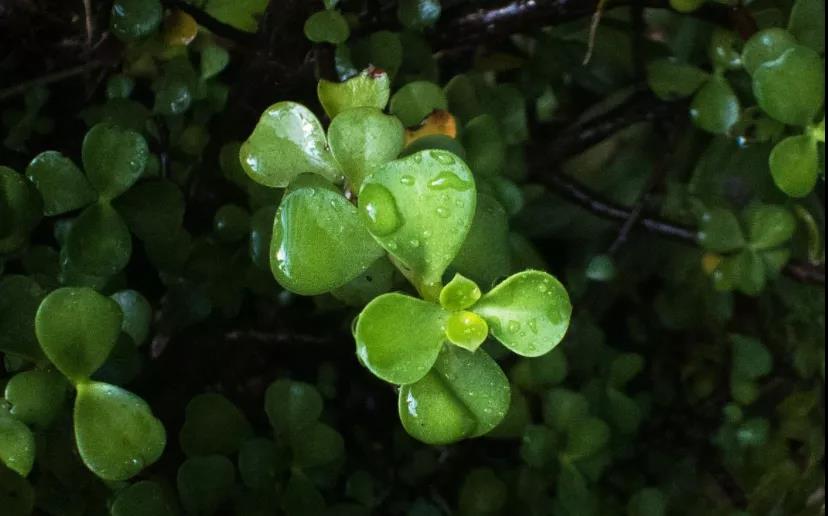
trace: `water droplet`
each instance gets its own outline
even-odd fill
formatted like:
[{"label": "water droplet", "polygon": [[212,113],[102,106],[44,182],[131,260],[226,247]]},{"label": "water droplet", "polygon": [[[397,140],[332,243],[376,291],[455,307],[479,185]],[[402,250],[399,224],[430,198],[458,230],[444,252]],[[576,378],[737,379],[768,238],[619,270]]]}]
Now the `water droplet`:
[{"label": "water droplet", "polygon": [[442,190],[451,189],[459,191],[464,191],[469,190],[473,185],[469,182],[463,180],[455,174],[449,171],[443,171],[428,182],[428,187],[433,190]]},{"label": "water droplet", "polygon": [[538,332],[537,323],[536,319],[530,319],[532,320],[528,321],[528,326],[532,333],[537,334]]},{"label": "water droplet", "polygon": [[449,214],[449,211],[444,207],[438,207],[436,210],[437,215],[442,218],[448,218]]},{"label": "water droplet", "polygon": [[424,230],[422,234],[422,237],[425,239],[430,238],[432,234],[430,230]]},{"label": "water droplet", "polygon": [[368,227],[371,232],[378,236],[382,236],[390,234],[397,230],[402,224],[403,220],[399,212],[393,194],[381,184],[368,184],[363,187],[359,201],[360,207],[368,221]]},{"label": "water droplet", "polygon": [[508,323],[507,327],[508,331],[513,332],[518,332],[520,329],[520,323],[517,321],[512,320]]},{"label": "water droplet", "polygon": [[418,164],[422,162],[422,155],[418,153],[412,156],[413,161]]},{"label": "water droplet", "polygon": [[455,163],[454,157],[449,153],[445,151],[435,150],[430,151],[430,156],[436,161],[441,164],[446,165],[451,165]]},{"label": "water droplet", "polygon": [[416,248],[418,248],[420,245],[420,241],[416,239],[412,239],[409,243],[411,247]]}]

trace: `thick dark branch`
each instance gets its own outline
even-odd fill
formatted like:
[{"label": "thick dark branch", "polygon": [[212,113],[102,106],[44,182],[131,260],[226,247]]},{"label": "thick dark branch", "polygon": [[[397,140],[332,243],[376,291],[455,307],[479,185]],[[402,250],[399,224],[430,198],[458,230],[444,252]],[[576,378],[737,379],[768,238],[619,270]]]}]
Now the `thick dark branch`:
[{"label": "thick dark branch", "polygon": [[209,30],[216,35],[235,42],[243,46],[253,48],[256,44],[256,35],[236,28],[232,26],[219,21],[195,6],[182,0],[163,0],[163,4],[169,8],[177,9],[188,14],[201,26]]},{"label": "thick dark branch", "polygon": [[[677,109],[683,105],[659,101],[643,92],[633,95],[628,101],[604,114],[565,130],[551,151],[540,149],[546,162],[558,163],[565,159],[576,155],[627,127],[639,122],[663,119],[677,113]],[[573,178],[554,169],[537,174],[536,179],[544,183],[560,195],[597,216],[622,223],[635,222],[635,226],[643,228],[653,234],[689,245],[699,246],[696,228],[644,213],[636,214],[635,209],[614,202],[583,185]],[[825,273],[824,264],[815,264],[792,260],[783,270],[786,275],[801,282],[825,286]],[[538,141],[549,140],[541,136]]]}]

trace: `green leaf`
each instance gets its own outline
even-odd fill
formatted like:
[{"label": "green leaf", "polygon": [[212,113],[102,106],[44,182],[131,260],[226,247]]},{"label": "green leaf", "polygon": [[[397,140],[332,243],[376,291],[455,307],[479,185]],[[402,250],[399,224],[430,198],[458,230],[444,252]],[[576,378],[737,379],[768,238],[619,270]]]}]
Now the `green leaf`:
[{"label": "green leaf", "polygon": [[9,168],[0,165],[0,255],[14,251],[24,244],[29,239],[29,232],[39,223],[42,213],[42,202],[35,187],[21,175]]},{"label": "green leaf", "polygon": [[362,107],[349,109],[338,114],[332,121],[328,130],[328,139],[331,151],[352,188],[357,192],[364,178],[376,168],[396,158],[403,149],[405,142],[405,129],[396,117],[385,115],[378,108]]},{"label": "green leaf", "polygon": [[31,514],[34,508],[35,494],[30,484],[22,477],[14,471],[0,463],[0,506],[4,509],[6,516],[27,516]]},{"label": "green leaf", "polygon": [[463,310],[468,308],[475,304],[480,298],[482,294],[476,283],[460,274],[456,274],[450,282],[444,286],[440,293],[439,300],[441,305],[447,310],[452,311]]},{"label": "green leaf", "polygon": [[332,119],[345,110],[360,107],[371,107],[384,110],[389,101],[390,93],[390,80],[388,74],[379,69],[369,68],[358,75],[340,83],[331,82],[323,79],[319,81],[317,88],[317,95],[327,115]]},{"label": "green leaf", "polygon": [[403,26],[410,29],[419,30],[432,26],[439,19],[441,12],[441,7],[440,0],[399,0],[397,11],[397,18]]},{"label": "green leaf", "polygon": [[392,114],[398,117],[405,127],[412,127],[417,125],[435,110],[445,110],[449,107],[447,100],[441,88],[432,82],[424,81],[415,81],[407,84],[398,90],[392,97],[390,101],[390,110]]},{"label": "green leaf", "polygon": [[281,466],[286,466],[286,464],[280,464],[278,451],[273,441],[269,439],[259,438],[254,438],[243,442],[239,451],[238,468],[242,481],[246,486],[252,489],[267,489],[275,485],[282,470]]},{"label": "green leaf", "polygon": [[791,239],[796,228],[796,220],[790,211],[779,205],[763,205],[750,208],[747,215],[747,225],[750,244],[754,249],[761,250],[771,249],[779,246]]},{"label": "green leaf", "polygon": [[179,434],[179,440],[182,450],[188,457],[204,455],[229,455],[237,452],[241,444],[252,432],[250,425],[245,417],[238,408],[222,395],[213,393],[204,393],[196,396],[187,404],[184,423]]},{"label": "green leaf", "polygon": [[589,415],[589,402],[583,394],[562,388],[555,388],[548,391],[543,401],[543,419],[546,424],[559,431],[571,432],[577,422],[587,418]]},{"label": "green leaf", "polygon": [[824,0],[797,0],[794,4],[789,21],[788,29],[796,38],[801,43],[820,53],[825,53],[825,4]]},{"label": "green leaf", "polygon": [[475,351],[485,340],[489,334],[488,326],[484,319],[472,312],[466,311],[458,311],[452,313],[446,321],[445,333],[447,338],[451,343],[461,347],[470,351]]},{"label": "green leaf", "polygon": [[217,240],[223,243],[235,243],[247,238],[250,231],[250,216],[247,210],[235,204],[226,204],[219,207],[214,216],[213,225],[213,232]]},{"label": "green leaf", "polygon": [[166,444],[166,438],[164,428],[160,421],[154,417],[149,406],[141,398],[121,388],[103,383],[85,382],[77,385],[78,392],[74,408],[74,420],[75,436],[79,453],[85,465],[94,473],[103,479],[113,481],[126,480],[136,475],[144,468],[158,460]]},{"label": "green leaf", "polygon": [[123,41],[131,41],[143,38],[149,35],[159,27],[163,13],[161,2],[157,0],[116,0],[112,6],[110,22],[110,29],[114,35]]},{"label": "green leaf", "polygon": [[355,206],[323,179],[312,175],[304,175],[297,179],[283,198],[275,217],[270,252],[271,270],[278,282],[287,289],[305,295],[320,294],[341,286],[354,279],[382,256],[383,251],[371,237],[359,215]]},{"label": "green leaf", "polygon": [[512,264],[511,253],[509,249],[509,228],[508,215],[501,204],[494,197],[482,192],[478,192],[477,199],[477,205],[471,227],[449,270],[458,272],[470,278],[485,288],[491,288],[497,280],[507,276],[512,270]]},{"label": "green leaf", "polygon": [[740,249],[745,245],[745,238],[738,220],[732,211],[722,208],[714,208],[704,212],[701,218],[698,236],[700,245],[710,251],[723,253],[730,252]]},{"label": "green leaf", "polygon": [[0,278],[0,351],[32,361],[39,361],[45,357],[35,335],[35,315],[42,300],[45,296],[45,291],[30,277],[19,275],[8,275]]},{"label": "green leaf", "polygon": [[478,176],[493,177],[502,171],[506,155],[506,147],[497,122],[490,114],[483,114],[469,121],[464,130],[462,136],[463,145],[467,154],[466,162],[474,173]]},{"label": "green leaf", "polygon": [[256,32],[258,25],[258,20],[263,14],[269,3],[269,0],[207,0],[205,7],[205,12],[215,18],[236,28],[249,32]]},{"label": "green leaf", "polygon": [[47,429],[59,414],[67,397],[67,383],[61,375],[52,371],[38,370],[28,370],[15,375],[6,383],[4,398],[11,404],[10,414],[20,421],[37,429]]},{"label": "green leaf", "polygon": [[150,331],[150,327],[152,320],[152,309],[149,303],[142,294],[134,290],[127,289],[115,293],[110,296],[119,306],[123,314],[123,319],[121,329],[123,332],[130,336],[135,345],[139,346],[144,343]]},{"label": "green leaf", "polygon": [[130,230],[140,239],[147,242],[166,238],[182,225],[185,208],[184,198],[182,192],[176,184],[166,179],[159,179],[142,182],[118,198],[113,204],[116,209],[123,217]]},{"label": "green leaf", "polygon": [[121,271],[128,263],[132,253],[132,239],[126,224],[117,211],[108,204],[99,202],[87,207],[74,222],[69,232],[65,248],[66,255],[71,264],[80,271],[90,275],[105,277],[113,275]]},{"label": "green leaf", "polygon": [[208,515],[217,514],[222,504],[232,496],[235,480],[235,469],[233,464],[227,457],[216,455],[189,458],[179,467],[177,477],[177,486],[181,503],[187,514]]},{"label": "green leaf", "polygon": [[33,467],[35,458],[35,442],[33,433],[25,424],[12,417],[0,413],[0,462],[23,477],[27,476]]},{"label": "green leaf", "polygon": [[600,419],[592,417],[575,420],[569,428],[567,442],[565,449],[565,456],[571,460],[577,460],[589,457],[600,451],[609,441],[611,431],[608,425]]},{"label": "green leaf", "polygon": [[509,494],[508,485],[496,475],[491,468],[476,468],[469,472],[461,486],[458,503],[459,513],[465,515],[477,515],[498,514],[506,505]]},{"label": "green leaf", "polygon": [[226,67],[229,62],[229,54],[226,49],[218,45],[210,44],[203,49],[201,53],[200,68],[200,75],[202,79],[209,79],[219,74]]},{"label": "green leaf", "polygon": [[[443,273],[456,255],[471,226],[476,204],[475,184],[471,173],[465,164],[453,154],[444,151],[432,150],[420,152],[385,164],[365,178],[359,197],[359,209],[372,235],[396,260],[402,271],[421,290],[440,283]],[[439,292],[433,292],[434,299]]]},{"label": "green leaf", "polygon": [[140,177],[148,160],[149,152],[146,141],[139,133],[107,123],[100,123],[90,129],[83,140],[82,159],[86,174],[92,186],[103,199],[112,199],[128,190]]},{"label": "green leaf", "polygon": [[254,181],[270,187],[285,187],[298,175],[305,172],[317,173],[334,182],[341,176],[334,159],[328,150],[324,131],[321,124],[312,112],[300,104],[292,102],[279,102],[269,107],[262,115],[249,138],[240,147],[240,159],[245,171]]},{"label": "green leaf", "polygon": [[61,372],[74,382],[86,379],[103,364],[116,342],[120,333],[123,316],[117,303],[87,287],[64,287],[51,292],[41,303],[35,318],[35,331],[41,346],[47,356]]},{"label": "green leaf", "polygon": [[265,409],[271,425],[278,434],[285,435],[298,434],[317,421],[322,412],[323,404],[321,396],[315,387],[307,383],[288,380],[277,380],[270,385],[265,394]]},{"label": "green leaf", "polygon": [[[785,51],[776,60],[765,63],[758,68],[753,75],[753,92],[761,109],[774,119],[790,125],[805,126],[811,123],[822,107],[825,97],[825,78],[824,61],[815,51],[803,46],[793,46]],[[790,80],[793,76],[797,80]]]},{"label": "green leaf", "polygon": [[735,278],[735,286],[743,293],[754,296],[760,294],[765,285],[767,278],[767,273],[765,264],[761,257],[755,252],[751,250],[745,250],[725,262],[731,267],[730,275]]},{"label": "green leaf", "polygon": [[791,197],[799,198],[807,196],[815,187],[818,179],[819,167],[817,142],[808,135],[798,135],[785,138],[774,147],[769,158],[769,165],[773,179],[778,188]]},{"label": "green leaf", "polygon": [[153,481],[143,480],[129,486],[117,492],[110,510],[112,516],[175,516],[176,512],[173,505],[160,485]]},{"label": "green leaf", "polygon": [[357,321],[354,334],[357,348],[357,354],[364,366],[381,379],[394,384],[409,384],[418,381],[429,371],[437,359],[445,339],[445,327],[448,314],[438,305],[397,293],[389,293],[376,298],[363,309]]},{"label": "green leaf", "polygon": [[399,412],[403,426],[411,436],[427,444],[446,444],[466,438],[480,436],[492,430],[506,415],[510,402],[510,390],[508,380],[498,365],[482,349],[472,352],[453,346],[445,346],[432,370],[414,384],[402,386],[399,393]]},{"label": "green leaf", "polygon": [[726,70],[734,70],[741,67],[741,54],[737,47],[741,45],[742,40],[735,32],[721,28],[716,28],[711,36],[708,51],[708,56],[715,69]]},{"label": "green leaf", "polygon": [[572,309],[568,294],[562,285],[552,276],[544,272],[529,270],[511,276],[487,293],[472,307],[472,311],[483,317],[489,325],[492,335],[508,348],[519,355],[532,357],[542,355],[553,349],[563,338],[569,325]]},{"label": "green leaf", "polygon": [[346,20],[338,11],[326,9],[315,13],[307,19],[304,25],[304,35],[311,41],[315,43],[326,43],[337,44],[345,42],[350,35],[350,29]]},{"label": "green leaf", "polygon": [[56,151],[47,151],[38,155],[31,161],[26,170],[26,175],[39,191],[43,200],[43,213],[48,216],[57,215],[80,208],[96,200],[96,194],[82,173],[72,161]]},{"label": "green leaf", "polygon": [[637,491],[630,499],[627,506],[627,516],[667,516],[667,500],[664,494],[658,489],[648,487]]},{"label": "green leaf", "polygon": [[293,455],[293,465],[297,467],[306,468],[318,467],[335,462],[343,458],[345,453],[345,447],[343,438],[336,430],[322,423],[315,423],[308,427],[298,434],[294,434],[291,444]]},{"label": "green leaf", "polygon": [[772,370],[773,358],[767,348],[757,339],[745,336],[735,334],[730,336],[732,345],[733,374],[738,377],[753,380],[758,379],[769,374]]},{"label": "green leaf", "polygon": [[740,118],[741,112],[741,106],[738,98],[727,80],[719,76],[714,76],[697,92],[691,104],[690,114],[695,125],[704,130],[716,134],[726,134]]},{"label": "green leaf", "polygon": [[786,51],[797,44],[796,40],[791,33],[783,29],[774,27],[762,30],[754,34],[746,43],[742,52],[742,61],[745,68],[749,74],[753,75],[758,68],[765,63],[773,61],[777,59]]},{"label": "green leaf", "polygon": [[710,74],[701,69],[689,64],[680,62],[673,59],[656,59],[647,64],[647,83],[658,97],[665,100],[673,100],[688,97],[694,93],[706,82],[710,79]]}]

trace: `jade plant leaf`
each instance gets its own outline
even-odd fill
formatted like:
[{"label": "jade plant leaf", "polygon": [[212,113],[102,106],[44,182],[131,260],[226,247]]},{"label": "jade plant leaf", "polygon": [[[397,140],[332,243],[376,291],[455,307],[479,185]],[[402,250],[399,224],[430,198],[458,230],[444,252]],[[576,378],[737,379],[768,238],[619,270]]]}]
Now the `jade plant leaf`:
[{"label": "jade plant leaf", "polygon": [[123,314],[122,331],[131,337],[135,345],[139,346],[144,343],[149,333],[152,320],[152,309],[149,303],[146,299],[140,292],[129,289],[116,292],[110,296],[120,307]]},{"label": "jade plant leaf", "polygon": [[769,165],[773,179],[778,188],[789,196],[799,198],[807,196],[815,188],[818,178],[819,167],[818,154],[818,148],[816,140],[807,135],[798,135],[785,138],[774,147],[769,158]]},{"label": "jade plant leaf", "polygon": [[462,135],[463,144],[467,155],[466,161],[471,169],[476,175],[490,177],[499,174],[502,170],[506,156],[506,146],[498,123],[490,114],[483,114],[469,121]]},{"label": "jade plant leaf", "polygon": [[130,188],[140,177],[148,160],[149,154],[147,143],[139,133],[109,123],[100,123],[90,129],[84,139],[82,149],[82,160],[87,177],[92,186],[103,199],[113,199]]},{"label": "jade plant leaf", "polygon": [[299,174],[307,172],[315,173],[334,181],[340,177],[340,173],[333,157],[328,150],[324,130],[316,116],[303,105],[292,102],[279,102],[269,107],[262,115],[249,138],[240,147],[240,159],[245,172],[256,182],[272,187],[285,187]]},{"label": "jade plant leaf", "polygon": [[446,322],[445,334],[447,338],[451,343],[471,351],[475,351],[487,338],[489,331],[486,321],[478,315],[469,311],[462,310],[451,313]]},{"label": "jade plant leaf", "polygon": [[791,11],[788,28],[798,41],[818,52],[825,53],[825,4],[824,0],[797,0],[794,5]]},{"label": "jade plant leaf", "polygon": [[316,422],[322,412],[323,404],[321,396],[315,387],[307,383],[288,380],[277,380],[268,387],[265,394],[265,411],[272,426],[276,432],[282,435],[297,434]]},{"label": "jade plant leaf", "polygon": [[439,298],[440,304],[447,310],[452,311],[463,310],[468,308],[475,304],[481,297],[481,291],[476,283],[460,274],[456,274],[451,281],[444,286],[440,293]]},{"label": "jade plant leaf", "polygon": [[146,37],[159,27],[163,13],[163,9],[159,0],[116,0],[112,6],[110,22],[110,28],[117,37],[124,41],[130,41]]},{"label": "jade plant leaf", "polygon": [[440,284],[442,274],[457,254],[471,226],[476,206],[475,184],[471,172],[462,160],[447,151],[431,150],[417,153],[385,164],[366,177],[360,190],[359,207],[370,232],[381,246],[391,254],[402,268],[402,272],[422,291],[432,285]]},{"label": "jade plant leaf", "polygon": [[347,21],[338,11],[326,9],[315,13],[308,18],[304,25],[304,32],[306,37],[311,41],[317,43],[328,43],[337,44],[345,42],[348,38],[350,34],[350,30]]},{"label": "jade plant leaf", "polygon": [[751,247],[758,250],[765,250],[777,247],[791,239],[796,228],[796,220],[790,211],[781,206],[775,205],[759,205],[749,209],[747,215],[747,221],[748,237]]},{"label": "jade plant leaf", "polygon": [[720,76],[714,76],[697,92],[691,104],[690,113],[692,119],[699,128],[715,134],[726,134],[738,120],[741,114],[740,102],[736,94],[726,79]]},{"label": "jade plant leaf", "polygon": [[122,218],[114,208],[106,203],[95,203],[84,210],[74,222],[69,232],[65,248],[66,255],[72,266],[87,274],[97,276],[110,276],[122,270],[128,264],[132,251],[132,239],[126,224]]},{"label": "jade plant leaf", "polygon": [[185,208],[184,198],[179,187],[171,181],[164,179],[160,179],[141,182],[114,201],[113,206],[122,216],[128,227],[137,237],[145,242],[165,238],[182,225]]},{"label": "jade plant leaf", "polygon": [[217,513],[220,507],[232,494],[235,481],[235,469],[233,464],[227,457],[217,455],[194,457],[188,459],[179,467],[177,477],[177,486],[181,503],[187,514],[211,515]]},{"label": "jade plant leaf", "polygon": [[25,478],[34,466],[35,452],[35,442],[33,433],[24,423],[8,415],[0,414],[0,461],[7,467]]},{"label": "jade plant leaf", "polygon": [[383,255],[383,251],[371,237],[355,206],[337,191],[324,179],[311,175],[305,175],[297,179],[283,198],[274,220],[270,252],[271,270],[280,284],[289,290],[306,295],[320,294],[341,286],[352,280]]},{"label": "jade plant leaf", "polygon": [[58,369],[72,381],[77,382],[87,378],[103,364],[118,339],[123,316],[117,303],[87,287],[64,287],[51,292],[41,303],[35,318],[35,329],[38,340],[46,355]]},{"label": "jade plant leaf", "polygon": [[742,53],[742,61],[743,65],[749,74],[753,75],[762,64],[776,60],[786,51],[797,44],[796,40],[791,33],[783,29],[774,27],[762,30],[753,35],[745,44]]},{"label": "jade plant leaf", "polygon": [[360,107],[372,107],[381,110],[385,109],[390,97],[390,80],[387,73],[379,69],[369,68],[361,73],[341,83],[332,82],[323,79],[319,81],[317,88],[317,95],[327,115],[332,119],[345,110]]},{"label": "jade plant leaf", "polygon": [[431,371],[414,384],[405,385],[400,389],[398,402],[401,421],[407,432],[413,437],[428,444],[446,444],[466,438],[483,435],[494,428],[505,416],[509,408],[510,398],[510,389],[508,380],[496,362],[482,350],[471,352],[455,346],[445,346]]},{"label": "jade plant leaf", "polygon": [[701,218],[698,238],[700,243],[705,249],[716,252],[729,252],[737,250],[743,247],[745,243],[744,234],[737,218],[733,212],[724,208],[714,208],[704,212]]},{"label": "jade plant leaf", "polygon": [[389,293],[376,298],[363,309],[356,324],[355,335],[358,356],[362,362],[373,374],[386,381],[396,384],[411,384],[424,377],[435,362],[446,339],[445,326],[449,314],[438,305],[398,293]]},{"label": "jade plant leaf", "polygon": [[568,328],[572,311],[572,307],[567,292],[557,279],[545,272],[530,270],[512,275],[480,298],[471,310],[485,319],[491,330],[492,335],[508,348],[519,355],[532,357],[542,355],[553,349],[563,338]]},{"label": "jade plant leaf", "polygon": [[160,485],[155,481],[143,480],[118,491],[110,509],[112,516],[175,516],[176,512],[173,505]]},{"label": "jade plant leaf", "polygon": [[35,315],[42,300],[46,293],[34,280],[27,276],[17,275],[8,275],[0,278],[0,351],[35,361],[41,360],[44,356],[35,334]]},{"label": "jade plant leaf", "polygon": [[690,96],[709,80],[710,74],[699,68],[686,63],[682,63],[673,59],[656,59],[649,63],[647,69],[647,78],[650,89],[660,98],[666,100],[673,100]]},{"label": "jade plant leaf", "polygon": [[211,393],[196,395],[187,405],[184,424],[179,434],[179,439],[182,451],[189,457],[203,455],[228,455],[237,452],[243,440],[251,435],[252,431],[248,421],[238,408],[222,395]]},{"label": "jade plant leaf", "polygon": [[340,165],[345,176],[353,189],[358,191],[365,176],[377,167],[397,158],[405,145],[405,131],[399,120],[393,116],[386,115],[376,108],[363,107],[349,109],[342,112],[333,119],[328,129],[328,140],[332,154]]},{"label": "jade plant leaf", "polygon": [[299,434],[294,434],[291,444],[293,455],[293,465],[297,467],[306,468],[321,466],[338,460],[344,456],[345,447],[343,438],[336,430],[322,423],[315,423],[304,430]]},{"label": "jade plant leaf", "polygon": [[[769,116],[781,122],[792,125],[804,126],[810,124],[823,105],[825,97],[825,72],[823,59],[813,49],[798,45],[785,50],[776,60],[762,64],[753,74],[753,91],[759,105]],[[793,76],[797,80],[790,80]]]},{"label": "jade plant leaf", "polygon": [[10,413],[18,420],[39,429],[48,428],[60,412],[67,397],[68,385],[65,379],[57,372],[34,369],[16,374],[7,383],[4,396],[11,405]]},{"label": "jade plant leaf", "polygon": [[407,84],[398,90],[392,97],[390,101],[390,112],[399,118],[405,127],[412,127],[418,124],[435,110],[447,110],[448,102],[444,93],[438,85],[427,81],[415,81]]},{"label": "jade plant leaf", "polygon": [[506,276],[512,271],[512,261],[509,246],[509,228],[508,215],[502,205],[490,195],[479,192],[477,198],[477,205],[471,227],[459,251],[449,267],[449,271],[456,271],[468,277],[481,285],[486,289],[494,285],[497,280]]},{"label": "jade plant leaf", "polygon": [[39,191],[43,200],[43,213],[48,216],[57,215],[80,208],[96,200],[97,195],[83,174],[73,162],[57,151],[47,151],[38,155],[31,161],[26,170],[26,175]]},{"label": "jade plant leaf", "polygon": [[84,463],[93,473],[106,480],[117,481],[129,479],[159,458],[166,444],[165,430],[160,421],[154,417],[148,404],[137,396],[117,386],[95,382],[84,382],[77,385],[77,396],[74,408],[74,421],[75,435],[79,453]]}]

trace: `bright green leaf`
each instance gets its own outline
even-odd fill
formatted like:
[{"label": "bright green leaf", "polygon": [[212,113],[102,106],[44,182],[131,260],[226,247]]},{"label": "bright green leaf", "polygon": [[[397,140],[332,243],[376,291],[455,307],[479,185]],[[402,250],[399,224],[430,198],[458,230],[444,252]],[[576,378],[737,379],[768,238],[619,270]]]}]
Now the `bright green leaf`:
[{"label": "bright green leaf", "polygon": [[362,107],[349,109],[338,114],[332,121],[328,130],[328,139],[331,151],[352,188],[358,192],[364,178],[379,166],[397,158],[405,145],[405,132],[403,126],[396,117],[385,115],[378,108]]},{"label": "bright green leaf", "polygon": [[48,428],[59,414],[67,397],[68,385],[65,380],[60,374],[50,371],[36,369],[18,373],[11,378],[6,385],[5,392],[5,398],[11,405],[10,414],[20,421],[39,429]]},{"label": "bright green leaf", "polygon": [[322,412],[323,404],[321,396],[315,387],[307,383],[288,380],[277,380],[268,387],[265,396],[265,410],[272,426],[278,434],[298,434],[306,428],[317,421]]},{"label": "bright green leaf", "polygon": [[110,29],[118,38],[124,41],[131,41],[148,36],[160,26],[163,10],[160,0],[116,0],[112,6],[110,22]]},{"label": "bright green leaf", "polygon": [[759,105],[769,116],[781,122],[791,125],[805,126],[811,123],[823,105],[825,97],[825,74],[824,61],[815,51],[803,46],[793,46],[785,51],[775,60],[763,64],[753,73],[753,91]]},{"label": "bright green leaf", "polygon": [[747,225],[750,244],[754,249],[763,250],[774,248],[779,246],[791,239],[796,228],[796,220],[790,211],[778,205],[759,205],[749,209],[747,216]]},{"label": "bright green leaf", "polygon": [[323,79],[319,81],[317,88],[317,95],[327,115],[332,119],[345,110],[360,107],[372,107],[381,110],[385,109],[390,97],[390,80],[388,74],[378,69],[367,69],[358,75],[340,83],[331,82]]},{"label": "bright green leaf", "polygon": [[350,34],[350,29],[346,20],[338,11],[326,9],[315,13],[308,18],[304,25],[304,35],[311,41],[315,43],[326,43],[337,44],[345,42],[348,38]]},{"label": "bright green leaf", "polygon": [[743,65],[749,74],[753,75],[758,68],[765,63],[773,61],[777,59],[786,51],[790,48],[796,45],[796,40],[791,33],[783,29],[774,27],[762,30],[753,35],[745,44],[742,54]]},{"label": "bright green leaf", "polygon": [[479,300],[482,294],[477,284],[460,274],[456,274],[450,282],[444,286],[440,293],[439,300],[441,305],[447,310],[454,311],[467,309]]},{"label": "bright green leaf", "polygon": [[12,417],[0,413],[0,462],[23,477],[27,476],[33,467],[35,458],[35,442],[33,433],[25,424]]},{"label": "bright green leaf", "polygon": [[112,199],[128,190],[140,177],[148,160],[149,152],[146,141],[139,133],[110,124],[102,123],[96,125],[89,130],[84,138],[82,150],[82,159],[87,178],[103,199]]},{"label": "bright green leaf", "polygon": [[714,76],[698,91],[693,99],[690,109],[691,118],[698,127],[706,131],[716,134],[726,134],[739,119],[741,114],[741,108],[739,100],[729,83],[722,77]]},{"label": "bright green leaf", "polygon": [[131,337],[135,345],[139,346],[144,343],[150,331],[150,327],[152,320],[152,309],[149,303],[146,299],[140,292],[130,289],[126,289],[115,293],[110,296],[120,307],[123,314],[122,331]]},{"label": "bright green leaf", "polygon": [[774,147],[770,155],[769,162],[772,177],[777,187],[789,196],[799,198],[807,196],[815,188],[818,178],[819,167],[817,142],[808,135],[798,135],[785,138]]},{"label": "bright green leaf", "polygon": [[400,88],[390,99],[390,112],[398,117],[405,127],[413,127],[417,125],[435,110],[445,110],[449,107],[447,100],[441,88],[432,82],[424,81],[413,81]]},{"label": "bright green leaf", "polygon": [[38,155],[31,161],[26,170],[26,175],[39,191],[43,199],[43,213],[48,216],[57,215],[80,208],[96,200],[96,194],[82,173],[72,161],[56,151],[47,151]]},{"label": "bright green leaf", "polygon": [[446,321],[446,326],[445,333],[448,340],[454,344],[470,351],[474,351],[484,342],[488,335],[488,326],[484,319],[472,312],[466,311],[458,311],[451,314]]}]

